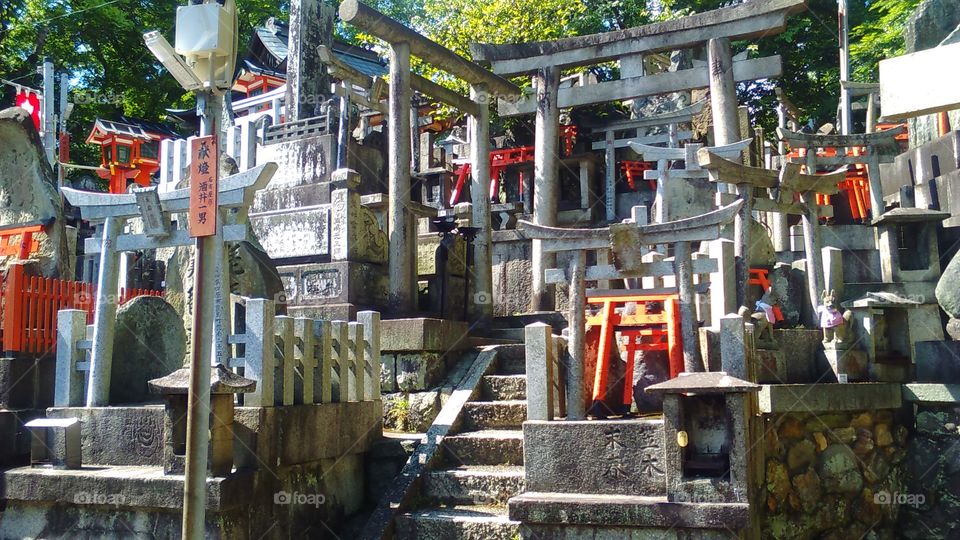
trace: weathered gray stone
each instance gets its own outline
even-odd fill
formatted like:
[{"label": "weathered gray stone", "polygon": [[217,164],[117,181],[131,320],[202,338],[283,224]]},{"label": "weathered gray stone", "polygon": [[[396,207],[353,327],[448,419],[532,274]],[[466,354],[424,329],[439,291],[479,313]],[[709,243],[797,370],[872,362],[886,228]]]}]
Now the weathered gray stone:
[{"label": "weathered gray stone", "polygon": [[920,383],[960,383],[960,342],[954,341],[922,341],[914,343],[916,352],[914,359],[916,366],[916,381]]},{"label": "weathered gray stone", "polygon": [[937,46],[960,25],[960,6],[950,0],[926,0],[911,14],[904,27],[905,52],[909,54],[915,52],[932,48]]},{"label": "weathered gray stone", "polygon": [[452,465],[462,464],[467,465],[524,465],[524,435],[522,431],[516,430],[484,430],[447,436],[443,441],[445,450],[446,460]]},{"label": "weathered gray stone", "polygon": [[395,358],[396,366],[396,388],[403,392],[413,392],[426,390],[435,386],[440,383],[446,372],[446,358],[442,353],[424,352],[422,353],[400,353],[381,356],[391,356]]},{"label": "weathered gray stone", "polygon": [[508,499],[522,492],[524,488],[524,473],[522,467],[514,466],[502,467],[475,467],[464,469],[449,469],[429,472],[426,477],[425,487],[426,495],[447,504],[505,505]]},{"label": "weathered gray stone", "polygon": [[147,381],[164,376],[182,367],[186,353],[186,335],[181,317],[171,305],[162,298],[141,296],[126,303],[118,309],[114,347],[115,354],[110,379],[110,403],[115,404],[138,403],[156,399],[148,394]]},{"label": "weathered gray stone", "polygon": [[832,444],[819,455],[817,466],[817,471],[821,479],[824,490],[828,493],[841,493],[854,494],[859,492],[863,486],[863,478],[859,471],[858,459],[847,445],[839,444]]},{"label": "weathered gray stone", "polygon": [[[45,156],[42,144],[29,114],[23,109],[14,107],[0,111],[0,202],[0,226],[44,223],[48,225],[44,233],[38,233],[33,237],[40,242],[39,251],[30,257],[38,262],[42,276],[72,279],[73,258],[67,255],[69,251],[62,204],[62,200],[57,191],[57,180]],[[3,271],[17,257],[7,257],[0,267]]]},{"label": "weathered gray stone", "polygon": [[952,318],[960,318],[960,254],[956,254],[943,271],[941,276],[937,284],[935,294],[940,307]]},{"label": "weathered gray stone", "polygon": [[146,466],[158,466],[162,464],[164,439],[164,410],[162,406],[149,405],[138,407],[97,407],[91,408],[77,407],[48,409],[48,416],[52,418],[79,418],[82,426],[81,437],[81,450],[82,460],[85,465]]},{"label": "weathered gray stone", "polygon": [[513,400],[509,401],[475,402],[468,402],[464,408],[464,419],[466,428],[472,430],[499,429],[518,429],[527,417],[527,408],[525,400]]},{"label": "weathered gray stone", "polygon": [[900,408],[901,402],[900,385],[880,383],[862,383],[858,384],[821,384],[814,386],[801,384],[781,385],[763,385],[758,396],[759,407],[762,412],[799,412],[808,413],[812,412],[851,411]]},{"label": "weathered gray stone", "polygon": [[629,420],[615,421],[525,422],[523,426],[525,452],[526,490],[538,492],[609,494],[664,496],[666,492],[665,465],[663,461],[663,424],[661,420]]},{"label": "weathered gray stone", "polygon": [[465,349],[468,344],[466,337],[468,330],[468,324],[464,322],[425,318],[413,318],[409,319],[393,319],[381,321],[381,350],[389,352],[408,351],[437,351],[442,352]]},{"label": "weathered gray stone", "polygon": [[649,386],[663,382],[669,379],[668,355],[666,351],[638,351],[634,366],[633,377],[633,398],[639,413],[652,413],[662,411],[663,403],[663,395],[646,393],[645,389]]}]

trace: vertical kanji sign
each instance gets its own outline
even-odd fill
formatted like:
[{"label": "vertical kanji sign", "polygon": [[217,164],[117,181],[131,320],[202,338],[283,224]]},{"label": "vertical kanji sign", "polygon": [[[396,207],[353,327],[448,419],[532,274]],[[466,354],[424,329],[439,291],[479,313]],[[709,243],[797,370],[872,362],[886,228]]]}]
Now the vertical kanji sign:
[{"label": "vertical kanji sign", "polygon": [[218,181],[218,157],[216,136],[207,136],[193,139],[191,147],[192,162],[191,160],[189,228],[191,237],[198,237],[211,236],[216,234]]}]

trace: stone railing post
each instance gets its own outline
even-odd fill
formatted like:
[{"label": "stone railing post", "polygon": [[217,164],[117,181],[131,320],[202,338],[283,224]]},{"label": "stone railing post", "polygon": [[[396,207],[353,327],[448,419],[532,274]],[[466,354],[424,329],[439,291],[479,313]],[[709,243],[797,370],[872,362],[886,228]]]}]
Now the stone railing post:
[{"label": "stone railing post", "polygon": [[333,361],[332,340],[333,334],[331,322],[323,320],[316,320],[314,323],[314,330],[316,337],[316,345],[317,351],[316,356],[319,369],[318,378],[315,382],[315,395],[321,403],[332,403],[332,385]]},{"label": "stone railing post", "polygon": [[275,349],[276,364],[281,370],[281,376],[275,379],[275,395],[281,396],[278,404],[287,405],[294,405],[296,370],[296,362],[294,358],[294,323],[293,318],[286,316],[276,316],[274,334],[279,341]]},{"label": "stone railing post", "polygon": [[533,323],[525,327],[525,357],[527,381],[527,420],[552,420],[554,411],[554,372],[555,352],[551,326],[544,323]]},{"label": "stone railing post", "polygon": [[750,381],[747,363],[746,331],[743,318],[735,312],[720,318],[720,336],[721,370],[731,376]]},{"label": "stone railing post", "polygon": [[337,374],[339,386],[339,391],[332,401],[337,402],[344,402],[349,401],[351,394],[351,379],[350,375],[351,367],[351,360],[349,338],[349,327],[347,322],[341,321],[331,321],[332,345],[331,351],[334,370]]},{"label": "stone railing post", "polygon": [[275,354],[274,314],[275,310],[274,302],[263,299],[248,299],[246,305],[246,329],[243,341],[245,347],[244,360],[244,377],[257,381],[256,389],[252,392],[245,394],[244,405],[254,407],[274,406]]},{"label": "stone railing post", "polygon": [[370,381],[364,388],[363,400],[379,400],[381,396],[381,384],[380,375],[381,369],[380,352],[380,328],[381,324],[380,313],[375,311],[362,311],[357,314],[357,320],[363,327],[364,357],[368,363],[369,371],[366,378]]},{"label": "stone railing post", "polygon": [[365,349],[363,339],[363,329],[361,324],[356,322],[347,322],[350,342],[349,352],[352,368],[352,392],[350,395],[350,401],[363,401],[365,392],[365,379],[366,365]]},{"label": "stone railing post", "polygon": [[83,310],[70,309],[58,311],[57,320],[57,344],[56,375],[54,405],[58,407],[65,407],[82,406],[84,401],[84,376],[78,369],[77,365],[83,354],[78,346],[78,342],[86,338],[86,325],[87,313]]},{"label": "stone railing post", "polygon": [[315,354],[315,345],[314,320],[307,318],[295,318],[294,323],[295,360],[301,367],[301,373],[296,377],[295,402],[306,404],[314,403],[319,396],[315,393],[318,363]]}]

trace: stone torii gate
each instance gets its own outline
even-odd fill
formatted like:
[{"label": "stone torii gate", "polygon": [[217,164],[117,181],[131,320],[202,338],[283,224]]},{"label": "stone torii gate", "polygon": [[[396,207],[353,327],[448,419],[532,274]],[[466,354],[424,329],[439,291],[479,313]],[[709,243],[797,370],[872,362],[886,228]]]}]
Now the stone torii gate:
[{"label": "stone torii gate", "polygon": [[[592,150],[605,150],[605,188],[606,218],[608,222],[616,221],[616,162],[615,155],[616,149],[630,146],[635,143],[646,144],[668,143],[670,147],[676,147],[681,140],[689,140],[692,136],[692,131],[677,131],[677,126],[682,123],[690,123],[693,117],[701,113],[707,102],[701,101],[682,109],[648,117],[613,122],[594,129],[592,133],[603,133],[605,139],[593,143]],[[669,133],[651,136],[639,136],[639,131],[645,128],[669,125]],[[617,131],[637,130],[637,137],[621,139],[616,138]]]},{"label": "stone torii gate", "polygon": [[[735,255],[737,259],[738,281],[737,301],[740,306],[745,303],[746,277],[740,278],[741,263],[746,273],[749,248],[749,225],[741,220],[748,219],[752,211],[773,212],[783,214],[800,214],[804,236],[804,247],[807,264],[806,274],[810,301],[815,312],[824,286],[821,245],[819,231],[820,208],[816,203],[816,194],[836,194],[839,190],[838,185],[845,177],[845,169],[822,175],[802,174],[798,164],[788,163],[779,171],[750,167],[723,158],[705,148],[699,151],[697,156],[701,166],[710,172],[711,181],[736,185],[741,199],[744,203],[735,225]],[[755,196],[755,188],[775,189],[775,196],[770,198]],[[799,202],[794,202],[794,194],[799,194]]]},{"label": "stone torii gate", "polygon": [[[788,15],[805,9],[807,0],[769,0],[762,2],[749,2],[664,22],[613,32],[522,44],[470,44],[474,60],[490,63],[494,73],[506,76],[531,74],[536,96],[526,96],[518,100],[499,100],[499,115],[507,117],[536,112],[534,223],[546,226],[555,226],[559,199],[558,148],[557,136],[560,109],[710,87],[713,114],[715,143],[722,146],[739,140],[739,116],[737,110],[736,82],[779,77],[781,73],[781,58],[776,56],[734,62],[729,41],[766,36],[783,32]],[[709,65],[672,72],[625,78],[593,85],[560,89],[560,70],[614,61],[635,61],[638,55],[696,47],[708,44]],[[544,252],[539,241],[534,241],[532,249],[533,293],[531,307],[535,310],[549,309],[553,303],[544,279],[544,269],[552,265],[552,255]]]},{"label": "stone torii gate", "polygon": [[[677,216],[667,210],[667,201],[673,197],[666,197],[667,184],[669,179],[698,180],[708,181],[709,175],[707,171],[700,166],[697,157],[697,151],[705,149],[717,155],[731,159],[740,157],[742,153],[751,143],[753,139],[747,139],[728,145],[703,148],[701,144],[687,144],[682,148],[677,147],[673,148],[656,147],[637,143],[630,143],[631,148],[645,160],[657,162],[657,170],[645,171],[644,176],[645,180],[656,180],[657,188],[655,203],[654,222],[662,222],[693,216],[685,215]],[[670,161],[684,160],[685,169],[669,169]],[[709,201],[708,205],[713,206],[713,201]]]},{"label": "stone torii gate", "polygon": [[[712,261],[692,258],[691,243],[714,240],[719,237],[721,227],[732,220],[743,203],[738,201],[728,206],[697,217],[665,223],[642,225],[631,223],[612,224],[609,228],[579,229],[548,227],[524,221],[519,222],[518,229],[525,238],[540,240],[545,253],[574,252],[569,268],[548,270],[546,278],[553,282],[565,282],[569,284],[569,363],[567,367],[566,402],[568,420],[584,419],[585,414],[583,392],[585,349],[585,321],[586,281],[635,278],[673,274],[676,280],[680,306],[681,328],[685,371],[703,371],[699,350],[695,310],[693,275],[716,271],[716,264]],[[662,262],[642,262],[641,258],[647,247],[674,244],[674,260],[665,267]],[[615,258],[615,266],[586,266],[586,251],[611,249]]]},{"label": "stone torii gate", "polygon": [[[880,163],[892,163],[898,152],[895,137],[903,133],[906,127],[898,127],[872,133],[844,135],[829,135],[798,133],[781,128],[777,129],[778,138],[787,143],[794,149],[805,148],[806,152],[804,163],[809,174],[815,174],[819,165],[834,168],[857,164],[866,164],[870,190],[871,216],[873,221],[877,221],[884,212],[885,207],[880,167]],[[830,147],[838,149],[837,155],[833,157],[817,156],[817,149]],[[852,147],[864,147],[867,153],[862,156],[846,156],[846,149]]]},{"label": "stone torii gate", "polygon": [[[470,148],[472,167],[471,195],[473,204],[472,223],[480,230],[474,242],[474,289],[492,299],[491,224],[489,190],[489,104],[491,96],[517,97],[521,90],[515,85],[356,0],[346,0],[339,5],[340,19],[389,43],[390,73],[389,92],[389,189],[388,218],[390,297],[391,308],[399,312],[409,312],[413,309],[416,296],[416,228],[410,200],[411,180],[411,124],[410,119],[411,89],[416,85],[420,91],[469,114]],[[471,84],[471,96],[467,98],[409,72],[411,54]],[[483,318],[492,316],[492,302],[478,304],[478,314]]]},{"label": "stone torii gate", "polygon": [[[64,187],[61,191],[69,203],[79,208],[83,218],[89,221],[104,221],[102,238],[89,238],[84,246],[88,253],[99,253],[100,257],[93,339],[87,389],[87,407],[108,406],[118,292],[118,274],[122,252],[194,245],[194,241],[186,227],[186,219],[178,220],[178,228],[171,228],[170,214],[186,213],[190,205],[190,189],[186,188],[158,194],[156,188],[140,190],[132,194],[109,194],[83,191]],[[209,317],[213,322],[213,336],[193,336],[193,339],[212,339],[210,364],[228,364],[229,306],[229,266],[226,260],[225,244],[251,240],[251,232],[246,220],[246,209],[252,204],[255,193],[266,186],[278,168],[272,161],[219,181],[217,232],[213,237],[213,247],[208,247],[214,260],[222,261],[211,268],[204,268],[201,305],[203,310],[202,317]],[[122,232],[125,223],[132,218],[143,218],[144,234],[126,234]]]}]

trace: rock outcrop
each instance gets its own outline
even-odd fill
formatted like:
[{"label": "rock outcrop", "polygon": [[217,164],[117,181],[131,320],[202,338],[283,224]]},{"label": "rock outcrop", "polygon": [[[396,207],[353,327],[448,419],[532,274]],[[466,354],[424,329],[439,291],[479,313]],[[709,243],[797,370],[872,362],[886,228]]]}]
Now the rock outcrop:
[{"label": "rock outcrop", "polygon": [[[30,259],[37,260],[42,276],[72,279],[73,258],[70,254],[62,201],[53,171],[46,159],[41,141],[29,114],[22,108],[15,107],[0,111],[0,227],[39,223],[46,225],[46,233],[36,235],[40,245],[38,252],[32,255]],[[16,257],[0,257],[0,270],[4,270]]]}]

